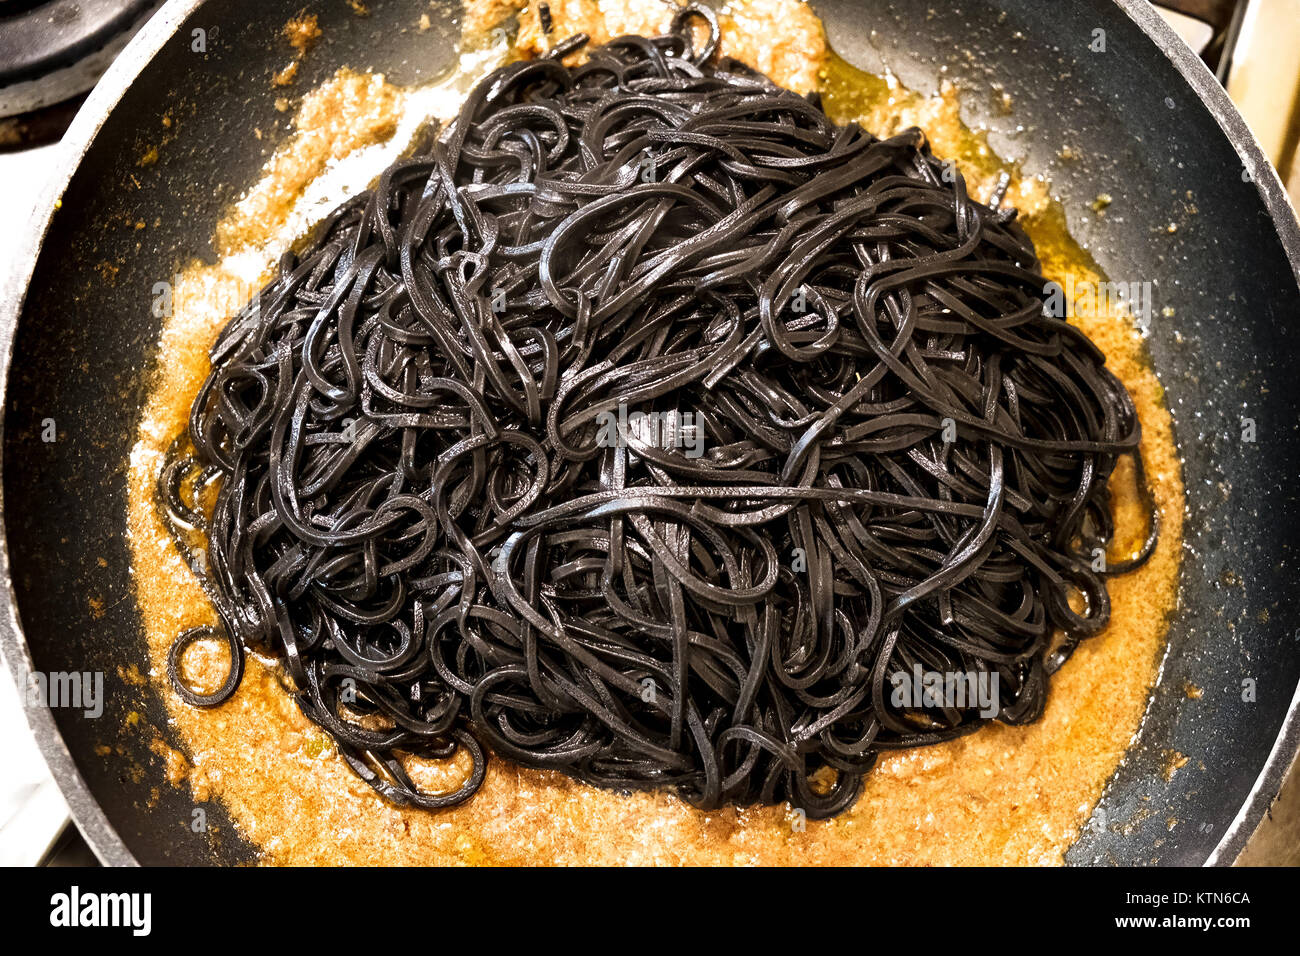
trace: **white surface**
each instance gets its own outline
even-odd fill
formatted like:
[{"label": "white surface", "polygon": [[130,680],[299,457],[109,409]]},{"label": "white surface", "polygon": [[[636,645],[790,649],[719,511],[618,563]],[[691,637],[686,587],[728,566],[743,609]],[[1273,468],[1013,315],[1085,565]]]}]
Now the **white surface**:
[{"label": "white surface", "polygon": [[[20,693],[7,672],[0,675],[0,768],[5,768],[0,777],[0,866],[35,865],[69,818],[66,805],[50,775],[27,724]],[[56,168],[59,144],[24,151],[0,153],[0,222],[8,224],[0,233],[0,274],[15,267],[18,241],[31,233],[27,224],[47,175]]]},{"label": "white surface", "polygon": [[0,866],[28,866],[36,864],[68,820],[67,807],[48,771],[28,727],[23,710],[23,701],[13,681],[7,673],[0,675],[0,766],[6,771],[0,777]]},{"label": "white surface", "polygon": [[[1276,166],[1284,162],[1292,151],[1292,126],[1300,119],[1300,26],[1300,0],[1266,0],[1250,4],[1243,23],[1227,83],[1228,92],[1251,127],[1265,153]],[[1281,168],[1283,182],[1288,181],[1290,170]]]}]

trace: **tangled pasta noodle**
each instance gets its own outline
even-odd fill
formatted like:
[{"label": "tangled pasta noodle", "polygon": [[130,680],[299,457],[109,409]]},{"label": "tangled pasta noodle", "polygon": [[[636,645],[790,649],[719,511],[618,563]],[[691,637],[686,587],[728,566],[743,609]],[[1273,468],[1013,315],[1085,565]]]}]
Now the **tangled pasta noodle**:
[{"label": "tangled pasta noodle", "polygon": [[[621,37],[567,67],[580,35],[543,58],[504,66],[476,87],[453,124],[334,214],[218,338],[209,375],[159,486],[182,544],[206,536],[208,586],[232,651],[232,673],[221,691],[199,695],[180,674],[180,650],[215,631],[184,634],[169,669],[182,698],[207,707],[234,692],[246,649],[278,659],[306,716],[329,732],[354,770],[391,801],[441,808],[467,800],[483,781],[486,752],[609,788],[671,788],[700,808],[788,801],[816,819],[850,806],[879,751],[949,740],[989,720],[976,701],[893,699],[894,674],[923,671],[996,677],[995,719],[1020,724],[1041,715],[1050,672],[1109,616],[1105,578],[1146,558],[1157,529],[1135,557],[1097,567],[1114,530],[1106,483],[1119,457],[1137,454],[1140,429],[1131,399],[1082,332],[1044,313],[1044,277],[1013,212],[979,205],[913,129],[885,141],[827,118],[816,96],[801,97],[716,54],[716,22],[700,49],[692,10],[664,38]],[[452,793],[416,786],[410,758],[446,758],[464,749],[473,768]]]}]

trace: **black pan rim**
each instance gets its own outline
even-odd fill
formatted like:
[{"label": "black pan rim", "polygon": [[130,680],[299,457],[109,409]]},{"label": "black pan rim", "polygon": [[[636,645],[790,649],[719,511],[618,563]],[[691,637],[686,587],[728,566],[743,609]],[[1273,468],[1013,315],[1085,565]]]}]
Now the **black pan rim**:
[{"label": "black pan rim", "polygon": [[[195,11],[212,0],[168,0],[123,51],[88,97],[62,142],[58,171],[46,187],[27,226],[26,240],[12,270],[0,285],[0,391],[6,393],[14,341],[29,284],[58,202],[79,168],[82,159],[129,86],[140,76],[163,46]],[[1254,181],[1295,275],[1300,283],[1300,225],[1283,185],[1243,118],[1201,60],[1183,43],[1146,0],[1112,0],[1180,73],[1249,168],[1260,171]],[[109,821],[81,775],[48,709],[26,708],[26,718],[41,751],[68,804],[74,822],[100,860],[107,865],[140,865]],[[1296,690],[1270,754],[1242,806],[1207,860],[1205,865],[1229,865],[1237,859],[1277,793],[1300,748],[1300,687]],[[32,668],[13,589],[7,535],[0,528],[0,655],[20,691],[25,688]],[[3,508],[3,475],[0,471],[0,512]],[[5,426],[0,409],[0,437]]]},{"label": "black pan rim", "polygon": [[[1225,90],[1199,57],[1182,41],[1147,0],[1114,0],[1117,4],[1159,48],[1189,84],[1209,110],[1249,169],[1267,169],[1267,173],[1256,177],[1256,184],[1263,197],[1295,275],[1300,281],[1300,224],[1289,196],[1276,171],[1264,155],[1255,135],[1228,96]],[[1300,760],[1300,689],[1298,685],[1274,745],[1246,800],[1206,862],[1207,867],[1232,865],[1240,855],[1279,792],[1288,773]]]}]

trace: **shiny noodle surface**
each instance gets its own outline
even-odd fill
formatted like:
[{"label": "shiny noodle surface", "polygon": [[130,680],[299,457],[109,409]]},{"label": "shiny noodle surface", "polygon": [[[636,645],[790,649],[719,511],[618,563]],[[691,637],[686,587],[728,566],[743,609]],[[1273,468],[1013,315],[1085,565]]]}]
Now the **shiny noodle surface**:
[{"label": "shiny noodle surface", "polygon": [[[1146,559],[1158,534],[1152,506],[1148,539],[1136,556],[1106,561],[1113,529],[1106,484],[1118,458],[1132,454],[1144,489],[1135,406],[1087,336],[1050,311],[1034,248],[1009,211],[972,201],[959,171],[933,157],[918,129],[884,141],[826,118],[815,95],[803,98],[716,54],[717,26],[705,10],[685,11],[666,38],[620,37],[571,67],[561,61],[586,39],[562,42],[549,57],[504,66],[478,85],[450,127],[334,213],[218,338],[209,375],[158,485],[178,541],[189,553],[192,530],[207,539],[200,571],[227,632],[186,631],[173,650],[168,674],[184,701],[217,705],[238,687],[245,650],[277,658],[305,715],[333,735],[350,767],[389,800],[436,809],[469,799],[482,781],[488,752],[607,788],[672,788],[699,808],[785,801],[819,819],[850,806],[879,751],[949,740],[992,719],[1021,724],[1041,715],[1052,670],[1109,619],[1105,579]],[[975,700],[894,699],[897,678],[919,671],[995,677],[992,716]],[[179,660],[186,646],[218,636],[231,646],[230,678],[208,694],[186,685]],[[453,791],[427,792],[414,783],[410,760],[442,760],[465,751],[471,769]]]}]

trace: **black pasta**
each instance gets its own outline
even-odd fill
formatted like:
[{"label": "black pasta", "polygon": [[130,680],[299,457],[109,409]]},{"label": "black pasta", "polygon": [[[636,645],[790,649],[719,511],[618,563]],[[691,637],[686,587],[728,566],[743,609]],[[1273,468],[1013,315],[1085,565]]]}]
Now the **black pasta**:
[{"label": "black pasta", "polygon": [[[1068,322],[1044,314],[1044,283],[1032,244],[1009,211],[977,204],[913,129],[886,141],[827,119],[816,96],[800,97],[716,53],[718,28],[706,11],[688,10],[665,38],[619,37],[571,68],[560,61],[586,42],[577,36],[546,57],[502,67],[475,88],[453,125],[332,215],[218,338],[209,377],[159,487],[173,521],[206,534],[206,582],[227,633],[235,665],[223,690],[205,697],[184,686],[174,665],[185,646],[211,632],[186,632],[173,655],[172,680],[193,705],[220,703],[237,686],[245,649],[275,656],[306,715],[332,735],[348,763],[391,801],[441,808],[468,800],[483,780],[486,752],[609,788],[671,788],[699,808],[787,801],[817,819],[849,807],[879,751],[951,740],[991,719],[975,702],[894,702],[891,676],[915,670],[997,675],[996,720],[1022,724],[1042,714],[1050,672],[1109,616],[1105,578],[1147,559],[1157,525],[1136,557],[1093,570],[1113,531],[1106,483],[1119,457],[1132,454],[1144,489],[1135,406],[1094,345]],[[424,793],[411,782],[405,755],[446,758],[464,747],[474,769],[456,793]],[[693,45],[695,18],[708,20],[708,44]],[[210,518],[198,490],[218,485]]]}]

